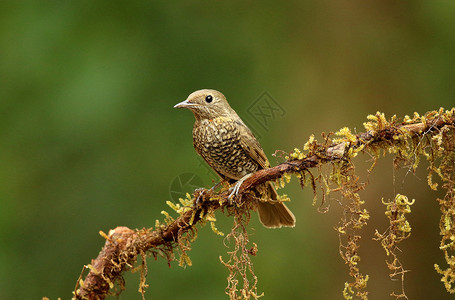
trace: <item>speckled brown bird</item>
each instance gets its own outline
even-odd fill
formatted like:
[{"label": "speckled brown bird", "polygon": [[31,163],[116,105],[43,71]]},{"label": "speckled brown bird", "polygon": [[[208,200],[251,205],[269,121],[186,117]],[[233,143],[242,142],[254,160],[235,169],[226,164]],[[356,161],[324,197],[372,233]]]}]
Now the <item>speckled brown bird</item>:
[{"label": "speckled brown bird", "polygon": [[[215,90],[204,89],[191,93],[186,100],[177,104],[173,108],[186,108],[192,111],[196,119],[193,129],[193,145],[195,149],[221,178],[231,183],[237,181],[242,182],[250,174],[260,169],[269,168],[270,164],[262,148],[250,130],[230,106],[223,94]],[[271,183],[267,182],[260,193],[258,188],[255,192],[261,198],[257,206],[261,223],[267,228],[295,227],[295,218],[293,214],[283,203],[278,201],[277,192]]]}]

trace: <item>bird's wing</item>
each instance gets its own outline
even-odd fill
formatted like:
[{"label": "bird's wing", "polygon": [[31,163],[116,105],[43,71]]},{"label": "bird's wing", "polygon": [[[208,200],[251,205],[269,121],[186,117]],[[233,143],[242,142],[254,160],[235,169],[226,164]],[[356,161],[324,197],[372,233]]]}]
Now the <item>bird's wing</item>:
[{"label": "bird's wing", "polygon": [[238,126],[240,133],[240,144],[243,150],[256,162],[263,168],[269,168],[270,164],[261,146],[249,128],[248,128],[242,121],[238,122]]}]

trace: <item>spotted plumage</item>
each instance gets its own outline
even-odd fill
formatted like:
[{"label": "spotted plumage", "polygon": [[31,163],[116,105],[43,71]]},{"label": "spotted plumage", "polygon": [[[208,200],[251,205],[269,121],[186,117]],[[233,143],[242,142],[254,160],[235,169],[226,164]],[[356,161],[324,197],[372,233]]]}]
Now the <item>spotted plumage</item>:
[{"label": "spotted plumage", "polygon": [[241,146],[240,142],[241,138],[241,134],[236,123],[231,119],[224,117],[218,117],[213,119],[206,119],[195,122],[193,129],[193,145],[196,150],[213,169],[225,179],[231,179],[238,180],[250,173],[257,171],[260,167],[258,163],[251,159],[246,152]]},{"label": "spotted plumage", "polygon": [[[178,108],[189,108],[194,114],[196,119],[193,129],[193,145],[198,154],[213,168],[222,179],[231,182],[237,181],[258,170],[271,167],[262,148],[252,133],[236,113],[229,105],[224,95],[215,90],[206,90],[195,91],[184,101],[174,106]],[[272,184],[267,182],[261,192],[257,188],[255,193],[262,198],[257,203],[260,219],[264,226],[271,228],[275,228],[283,226],[291,227],[295,226],[295,218],[291,211],[282,203],[277,200],[278,196]]]}]

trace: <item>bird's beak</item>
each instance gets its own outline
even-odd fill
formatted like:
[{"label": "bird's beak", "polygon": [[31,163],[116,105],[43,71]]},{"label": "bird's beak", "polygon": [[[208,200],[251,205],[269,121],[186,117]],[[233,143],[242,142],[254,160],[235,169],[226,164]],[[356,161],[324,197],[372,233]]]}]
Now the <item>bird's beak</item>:
[{"label": "bird's beak", "polygon": [[197,104],[191,103],[187,100],[184,100],[186,101],[183,101],[175,105],[174,108],[190,108],[198,105],[195,105]]}]

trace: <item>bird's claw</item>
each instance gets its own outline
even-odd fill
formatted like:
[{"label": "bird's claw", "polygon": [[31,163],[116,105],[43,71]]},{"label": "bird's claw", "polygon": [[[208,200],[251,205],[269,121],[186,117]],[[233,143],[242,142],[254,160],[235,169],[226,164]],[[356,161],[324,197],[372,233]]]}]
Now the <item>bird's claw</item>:
[{"label": "bird's claw", "polygon": [[231,191],[228,197],[230,204],[232,204],[234,200],[234,198],[238,196],[239,190],[241,186],[242,182],[237,182],[233,188],[232,186],[229,190]]},{"label": "bird's claw", "polygon": [[238,195],[240,190],[240,188],[244,181],[252,175],[253,174],[248,174],[236,182],[234,186],[229,189],[231,192],[228,197],[228,200],[231,205],[233,204],[234,200]]},{"label": "bird's claw", "polygon": [[204,196],[207,191],[205,188],[198,188],[200,189],[196,189],[194,193],[196,196],[195,202],[195,206],[198,207],[202,204],[204,200]]},{"label": "bird's claw", "polygon": [[211,187],[209,191],[212,192],[213,192],[223,183],[225,182],[222,180],[220,181],[212,187]]}]

